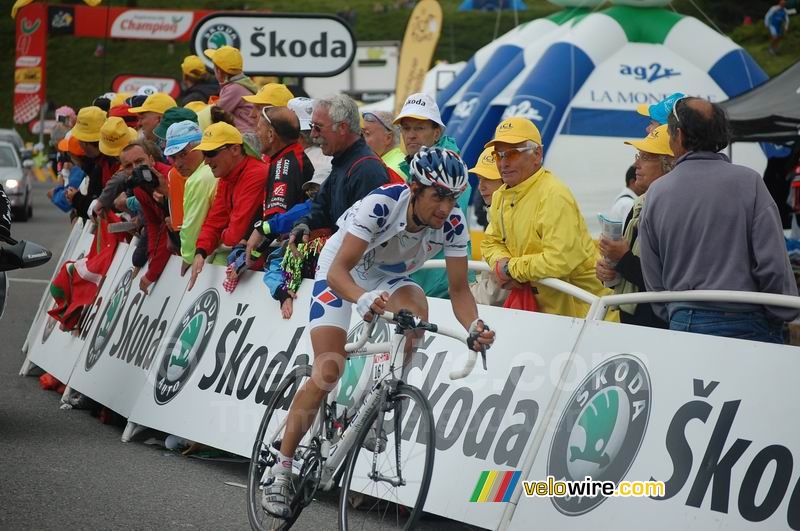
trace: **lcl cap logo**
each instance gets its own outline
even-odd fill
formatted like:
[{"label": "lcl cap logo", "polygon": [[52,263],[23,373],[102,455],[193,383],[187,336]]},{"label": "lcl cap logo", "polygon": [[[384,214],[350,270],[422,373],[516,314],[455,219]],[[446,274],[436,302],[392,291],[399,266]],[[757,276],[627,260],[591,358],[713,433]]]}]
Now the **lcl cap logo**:
[{"label": "lcl cap logo", "polygon": [[484,164],[490,165],[494,165],[496,162],[495,158],[493,154],[494,153],[488,153],[483,157],[481,162]]},{"label": "lcl cap logo", "polygon": [[498,132],[503,131],[508,131],[513,129],[513,122],[506,121],[508,122],[501,123],[497,129]]}]

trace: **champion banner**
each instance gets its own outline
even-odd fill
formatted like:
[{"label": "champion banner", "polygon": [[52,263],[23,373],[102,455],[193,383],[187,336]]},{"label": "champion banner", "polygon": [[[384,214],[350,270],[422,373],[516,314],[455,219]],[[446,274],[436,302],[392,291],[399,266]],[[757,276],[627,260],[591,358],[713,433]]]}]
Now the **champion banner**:
[{"label": "champion banner", "polygon": [[42,3],[33,3],[20,9],[16,21],[16,30],[14,84],[14,107],[13,118],[15,124],[25,124],[38,117],[41,107],[45,100],[46,55],[47,33],[47,6]]}]

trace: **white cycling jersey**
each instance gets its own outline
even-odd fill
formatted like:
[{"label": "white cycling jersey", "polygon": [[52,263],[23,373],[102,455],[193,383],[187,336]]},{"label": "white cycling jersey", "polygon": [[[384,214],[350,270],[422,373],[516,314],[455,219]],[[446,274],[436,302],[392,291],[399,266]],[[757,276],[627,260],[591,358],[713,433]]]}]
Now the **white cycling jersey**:
[{"label": "white cycling jersey", "polygon": [[368,291],[379,289],[392,293],[399,288],[408,285],[416,285],[408,275],[421,268],[424,262],[444,249],[444,257],[466,257],[469,237],[463,213],[456,205],[441,229],[426,228],[416,233],[407,232],[407,210],[412,194],[408,185],[387,185],[375,190],[347,210],[337,221],[339,229],[326,243],[319,257],[310,310],[310,328],[325,325],[347,329],[350,318],[350,304],[339,297],[328,287],[327,278],[328,270],[339,250],[346,234],[351,234],[367,242],[368,246],[363,258],[351,272],[353,279],[359,286]]}]

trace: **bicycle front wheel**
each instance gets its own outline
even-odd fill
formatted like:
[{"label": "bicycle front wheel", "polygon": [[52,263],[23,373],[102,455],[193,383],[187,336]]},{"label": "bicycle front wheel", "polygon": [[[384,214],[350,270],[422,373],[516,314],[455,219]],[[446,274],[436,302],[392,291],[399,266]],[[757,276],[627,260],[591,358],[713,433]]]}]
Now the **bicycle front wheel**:
[{"label": "bicycle front wheel", "polygon": [[[284,520],[270,516],[261,506],[261,498],[263,490],[262,482],[267,472],[275,462],[285,430],[285,422],[289,407],[296,393],[310,377],[312,368],[308,364],[297,367],[285,377],[274,391],[262,418],[253,447],[248,473],[247,497],[248,505],[248,517],[252,529],[259,531],[288,530],[300,514],[302,506],[297,499],[293,505],[292,517]],[[308,433],[298,448],[299,452],[316,434]]]},{"label": "bicycle front wheel", "polygon": [[340,494],[339,507],[339,529],[343,531],[356,530],[412,530],[423,510],[433,471],[435,448],[435,426],[429,404],[421,392],[413,386],[400,384],[396,390],[388,395],[382,411],[375,411],[364,423],[349,456]]}]

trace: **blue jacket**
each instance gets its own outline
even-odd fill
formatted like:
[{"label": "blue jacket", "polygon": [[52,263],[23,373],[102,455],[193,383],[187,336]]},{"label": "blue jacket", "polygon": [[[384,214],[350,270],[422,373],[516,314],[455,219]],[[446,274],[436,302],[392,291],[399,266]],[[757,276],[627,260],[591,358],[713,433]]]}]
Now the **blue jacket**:
[{"label": "blue jacket", "polygon": [[367,145],[364,139],[360,138],[342,152],[333,157],[331,172],[312,202],[310,212],[297,222],[307,224],[311,230],[326,228],[336,230],[336,222],[341,215],[356,202],[373,190],[389,182],[389,175],[383,163]]},{"label": "blue jacket", "polygon": [[55,188],[51,201],[61,210],[68,213],[72,210],[73,206],[66,200],[66,192],[68,187],[78,189],[80,186],[86,174],[79,166],[75,165],[71,169],[68,179],[68,186],[62,185]]}]

